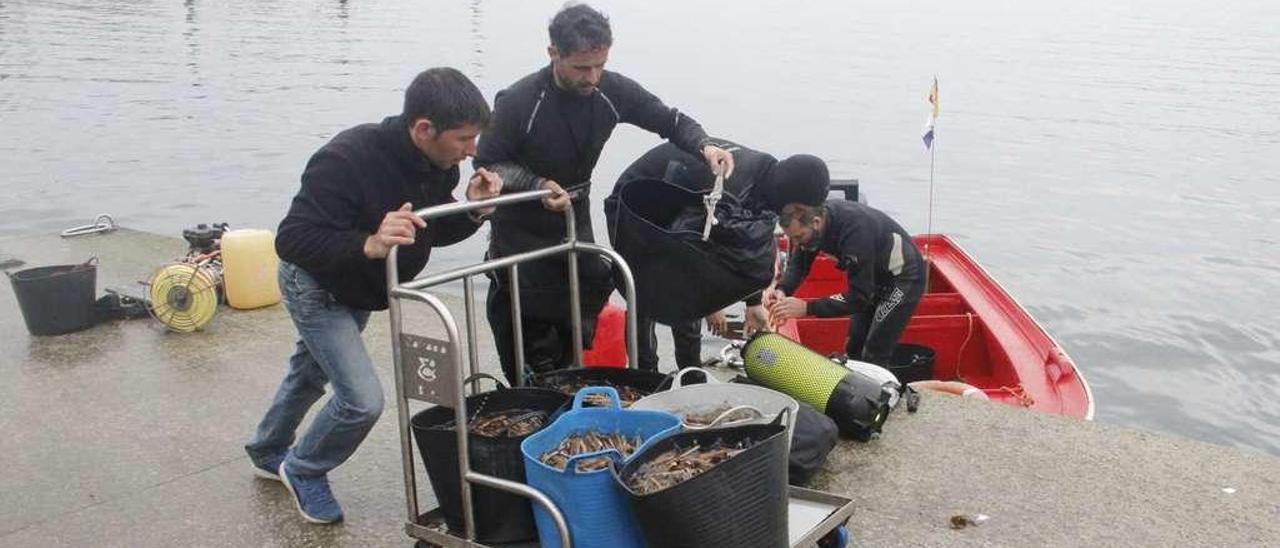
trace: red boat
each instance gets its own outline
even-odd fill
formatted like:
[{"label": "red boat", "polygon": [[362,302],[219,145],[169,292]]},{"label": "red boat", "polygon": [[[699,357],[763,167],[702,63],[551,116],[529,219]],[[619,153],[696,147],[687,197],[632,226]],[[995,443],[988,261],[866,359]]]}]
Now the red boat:
[{"label": "red boat", "polygon": [[[918,235],[913,239],[922,251],[927,247],[930,260],[929,286],[899,342],[924,345],[936,351],[934,376],[938,379],[959,381],[979,388],[992,400],[1042,411],[1092,420],[1095,402],[1087,382],[1063,348],[983,269],[945,234]],[[843,353],[848,318],[803,318],[790,321],[780,331],[821,354]],[[814,299],[845,291],[846,275],[835,268],[835,261],[825,254],[818,257],[795,296]]]},{"label": "red boat", "polygon": [[[916,235],[915,242],[923,252],[927,243],[930,260],[929,286],[899,342],[924,345],[935,351],[934,377],[939,380],[958,381],[980,389],[989,399],[1032,409],[1091,420],[1094,413],[1094,400],[1087,382],[1065,351],[986,271],[946,235]],[[844,353],[848,318],[807,318],[791,320],[778,331],[822,354]],[[584,363],[593,366],[623,367],[627,360],[623,338],[624,313],[622,308],[611,304],[602,312],[594,347],[584,355]],[[816,259],[805,282],[796,291],[797,298],[820,298],[845,291],[846,279],[831,257],[823,254]]]}]

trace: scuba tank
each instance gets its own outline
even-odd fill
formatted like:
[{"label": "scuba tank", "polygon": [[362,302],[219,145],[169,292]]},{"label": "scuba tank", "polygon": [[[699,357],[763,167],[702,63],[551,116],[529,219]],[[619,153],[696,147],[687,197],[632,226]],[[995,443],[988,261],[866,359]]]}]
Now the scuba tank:
[{"label": "scuba tank", "polygon": [[865,376],[880,384],[885,391],[889,393],[889,399],[888,403],[890,408],[895,408],[899,400],[903,387],[894,373],[883,367],[871,363],[850,359],[845,359],[842,364],[846,369]]},{"label": "scuba tank", "polygon": [[748,377],[772,389],[780,391],[813,406],[833,419],[843,433],[863,441],[880,432],[889,412],[890,391],[886,391],[882,382],[868,375],[847,369],[841,365],[780,334],[761,332],[746,343],[741,352]]}]

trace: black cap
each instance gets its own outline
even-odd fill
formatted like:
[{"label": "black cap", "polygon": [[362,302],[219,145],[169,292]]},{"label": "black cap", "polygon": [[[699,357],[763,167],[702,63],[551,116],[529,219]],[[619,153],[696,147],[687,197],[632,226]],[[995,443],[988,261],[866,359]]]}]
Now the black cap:
[{"label": "black cap", "polygon": [[779,212],[785,205],[799,203],[810,206],[818,206],[825,202],[828,193],[830,182],[829,172],[824,161],[812,155],[802,154],[789,157],[776,163],[771,176],[775,199],[773,204],[775,212]]}]

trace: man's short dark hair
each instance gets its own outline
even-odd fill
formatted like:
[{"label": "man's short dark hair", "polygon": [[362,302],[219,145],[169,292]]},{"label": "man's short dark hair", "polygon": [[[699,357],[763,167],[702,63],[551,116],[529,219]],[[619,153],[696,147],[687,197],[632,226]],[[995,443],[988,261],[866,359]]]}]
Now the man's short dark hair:
[{"label": "man's short dark hair", "polygon": [[549,26],[550,43],[563,55],[570,55],[576,52],[591,51],[600,48],[609,48],[612,44],[612,34],[608,18],[600,12],[585,4],[573,4],[565,7],[554,16]]},{"label": "man's short dark hair", "polygon": [[435,67],[419,73],[406,90],[403,111],[404,120],[410,124],[421,118],[427,118],[438,132],[469,125],[487,126],[491,110],[480,91],[462,72],[450,67]]}]

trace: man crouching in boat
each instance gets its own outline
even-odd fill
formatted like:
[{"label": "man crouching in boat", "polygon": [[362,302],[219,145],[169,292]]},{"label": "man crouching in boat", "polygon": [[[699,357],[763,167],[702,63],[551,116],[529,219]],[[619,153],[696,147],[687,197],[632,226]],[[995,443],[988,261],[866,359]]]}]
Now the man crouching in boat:
[{"label": "man crouching in boat", "polygon": [[[910,235],[894,220],[879,210],[848,200],[834,199],[812,204],[796,198],[782,208],[779,223],[792,243],[786,269],[778,288],[765,296],[765,304],[774,323],[806,316],[829,317],[850,315],[846,353],[850,358],[887,366],[897,342],[925,291],[924,262]],[[838,268],[847,274],[847,288],[844,293],[809,301],[791,296],[802,283],[819,251],[827,253],[836,259]]]}]

